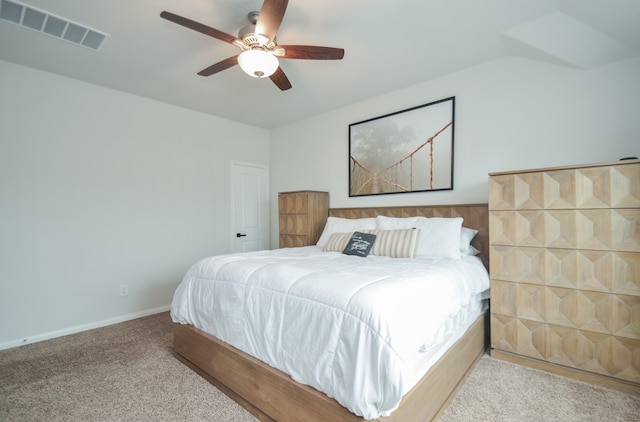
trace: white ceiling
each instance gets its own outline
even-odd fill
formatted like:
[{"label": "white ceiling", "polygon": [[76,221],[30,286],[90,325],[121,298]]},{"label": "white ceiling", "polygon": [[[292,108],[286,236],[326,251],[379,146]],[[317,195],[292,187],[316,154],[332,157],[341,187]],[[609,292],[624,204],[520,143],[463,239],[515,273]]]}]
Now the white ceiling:
[{"label": "white ceiling", "polygon": [[236,47],[160,18],[160,12],[166,10],[234,35],[246,22],[247,12],[260,9],[262,2],[256,0],[14,0],[111,35],[98,52],[0,20],[0,59],[260,127],[273,128],[346,105],[361,101],[508,55],[516,55],[582,69],[588,69],[640,55],[640,0],[344,0],[291,0],[278,34],[279,44],[316,45],[345,48],[345,58],[339,61],[281,60],[281,66],[294,87],[282,93],[270,80],[251,78],[235,67],[209,77],[197,76],[197,72],[238,52]]}]

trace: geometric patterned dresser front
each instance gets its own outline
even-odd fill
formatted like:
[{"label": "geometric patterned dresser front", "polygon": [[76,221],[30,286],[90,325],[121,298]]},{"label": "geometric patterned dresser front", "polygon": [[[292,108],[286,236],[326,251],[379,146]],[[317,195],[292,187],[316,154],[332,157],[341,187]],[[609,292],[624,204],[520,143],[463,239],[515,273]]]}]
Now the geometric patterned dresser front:
[{"label": "geometric patterned dresser front", "polygon": [[325,226],[329,212],[329,196],[328,192],[311,191],[304,191],[282,192],[278,194],[279,224],[279,248],[308,246],[316,244]]},{"label": "geometric patterned dresser front", "polygon": [[489,174],[489,220],[491,291],[491,348],[496,350],[599,375],[640,386],[640,159],[617,162]]}]

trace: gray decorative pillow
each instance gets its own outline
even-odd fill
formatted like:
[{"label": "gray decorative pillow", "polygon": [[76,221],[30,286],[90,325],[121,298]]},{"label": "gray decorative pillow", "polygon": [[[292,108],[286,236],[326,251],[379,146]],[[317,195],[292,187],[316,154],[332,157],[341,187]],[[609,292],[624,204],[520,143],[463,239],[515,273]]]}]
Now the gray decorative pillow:
[{"label": "gray decorative pillow", "polygon": [[357,256],[364,257],[368,256],[373,246],[376,241],[376,235],[371,233],[366,233],[355,231],[342,253],[348,255],[353,255]]}]

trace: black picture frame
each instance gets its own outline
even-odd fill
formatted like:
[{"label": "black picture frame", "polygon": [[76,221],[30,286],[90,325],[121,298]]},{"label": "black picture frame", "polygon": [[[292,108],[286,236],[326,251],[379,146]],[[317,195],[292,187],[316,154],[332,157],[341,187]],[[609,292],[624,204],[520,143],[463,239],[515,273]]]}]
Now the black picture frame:
[{"label": "black picture frame", "polygon": [[355,123],[349,125],[349,197],[402,193],[453,190],[454,146],[455,96]]}]

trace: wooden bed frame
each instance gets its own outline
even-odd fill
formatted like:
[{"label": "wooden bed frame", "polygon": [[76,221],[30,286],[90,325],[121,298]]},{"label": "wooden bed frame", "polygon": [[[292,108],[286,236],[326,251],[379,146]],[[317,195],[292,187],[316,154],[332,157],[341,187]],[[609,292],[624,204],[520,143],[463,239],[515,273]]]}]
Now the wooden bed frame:
[{"label": "wooden bed frame", "polygon": [[[312,388],[293,381],[288,375],[189,325],[174,324],[174,353],[179,360],[202,376],[262,421],[266,422],[283,421],[299,421],[312,422],[365,421],[362,417],[357,416],[326,395]],[[434,420],[443,412],[456,390],[488,347],[488,315],[486,311],[427,373],[417,385],[403,397],[400,407],[389,416],[377,419],[381,422],[413,422]],[[374,217],[379,214],[394,217],[424,216],[429,217],[464,217],[463,226],[479,230],[472,244],[478,249],[482,260],[488,267],[488,213],[487,204],[465,205],[330,209],[330,216],[349,218]]]}]

